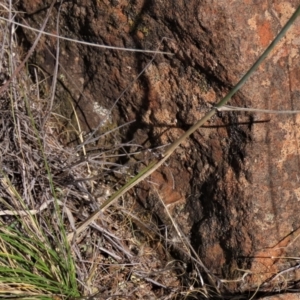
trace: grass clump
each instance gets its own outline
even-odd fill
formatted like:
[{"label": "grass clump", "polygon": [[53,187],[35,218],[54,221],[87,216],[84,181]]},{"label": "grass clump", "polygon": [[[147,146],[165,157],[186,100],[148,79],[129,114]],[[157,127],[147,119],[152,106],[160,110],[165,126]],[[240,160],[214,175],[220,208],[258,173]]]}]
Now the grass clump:
[{"label": "grass clump", "polygon": [[[53,172],[57,172],[60,164],[66,157],[66,152],[62,154],[62,148],[58,148],[52,128],[43,124],[44,110],[47,103],[39,96],[39,83],[33,83],[26,69],[20,70],[18,76],[13,77],[22,59],[16,39],[14,26],[1,21],[1,31],[0,35],[1,45],[0,53],[1,57],[0,73],[4,79],[0,85],[4,86],[6,81],[12,78],[10,85],[0,94],[0,150],[1,154],[0,159],[0,298],[49,299],[56,297],[60,299],[70,299],[80,296],[76,274],[76,269],[69,244],[67,242],[64,221],[62,203],[58,198],[59,192],[53,181]],[[2,11],[0,15],[13,20],[14,14],[10,2],[2,3]]]},{"label": "grass clump", "polygon": [[[75,275],[73,263],[66,255],[68,253],[62,253],[56,249],[50,248],[51,243],[45,239],[39,241],[35,235],[29,236],[27,230],[23,233],[19,230],[1,224],[0,235],[0,295],[8,297],[13,295],[27,299],[37,298],[42,299],[53,299],[53,294],[62,298],[67,298],[79,296]],[[37,227],[34,233],[32,230],[32,234],[38,232]],[[40,228],[39,232],[43,232]]]}]

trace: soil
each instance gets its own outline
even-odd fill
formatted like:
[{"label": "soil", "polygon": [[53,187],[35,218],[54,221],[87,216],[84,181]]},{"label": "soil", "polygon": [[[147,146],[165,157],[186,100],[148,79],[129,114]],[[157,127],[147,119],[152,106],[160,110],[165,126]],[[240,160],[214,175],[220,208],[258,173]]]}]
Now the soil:
[{"label": "soil", "polygon": [[[159,50],[173,53],[174,55],[156,55],[154,61],[120,99],[114,109],[110,111],[117,98],[151,60],[152,54],[103,49],[60,40],[59,96],[55,108],[70,119],[74,118],[70,103],[75,106],[84,131],[88,133],[109,116],[108,127],[136,120],[119,132],[123,142],[131,141],[146,148],[152,148],[171,143],[200,118],[232,88],[270,43],[297,7],[297,1],[230,1],[226,0],[214,1],[172,1],[84,0],[63,3],[60,8],[59,32],[55,29],[59,7],[58,3],[46,31],[72,38],[98,44],[126,48]],[[300,250],[299,199],[299,164],[300,115],[277,115],[237,112],[221,112],[177,148],[168,163],[137,188],[134,195],[143,206],[154,211],[160,221],[168,227],[170,222],[158,198],[163,199],[182,231],[188,238],[205,266],[216,276],[227,280],[226,291],[233,294],[254,291],[260,287],[263,292],[277,292],[299,287],[300,273],[295,269],[275,278],[276,274],[296,266],[298,261],[287,257],[297,258]],[[230,103],[235,106],[282,110],[300,110],[300,71],[299,48],[300,21],[298,19],[286,36]],[[39,45],[33,60],[51,80],[55,67],[56,38],[45,39]],[[24,19],[36,28],[40,27],[50,1],[20,2],[18,9],[26,12]],[[33,42],[34,34],[24,29],[19,29],[25,47]]]}]

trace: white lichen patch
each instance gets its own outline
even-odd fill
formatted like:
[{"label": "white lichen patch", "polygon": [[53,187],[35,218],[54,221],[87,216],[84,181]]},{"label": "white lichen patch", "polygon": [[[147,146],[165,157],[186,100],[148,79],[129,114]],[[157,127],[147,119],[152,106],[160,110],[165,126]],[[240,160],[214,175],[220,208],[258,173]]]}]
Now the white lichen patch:
[{"label": "white lichen patch", "polygon": [[100,105],[96,102],[94,102],[93,107],[93,111],[96,113],[100,116],[101,120],[103,120],[106,122],[103,124],[111,123],[111,117],[110,110],[107,109]]}]

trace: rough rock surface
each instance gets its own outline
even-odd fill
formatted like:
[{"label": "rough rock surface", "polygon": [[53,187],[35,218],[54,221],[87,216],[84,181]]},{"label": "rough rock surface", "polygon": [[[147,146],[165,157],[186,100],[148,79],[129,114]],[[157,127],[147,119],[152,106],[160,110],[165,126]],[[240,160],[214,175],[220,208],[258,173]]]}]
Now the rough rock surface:
[{"label": "rough rock surface", "polygon": [[[164,168],[152,175],[153,182],[157,183],[157,192],[167,204],[180,203],[182,218],[177,220],[190,234],[192,244],[208,269],[219,277],[233,281],[226,286],[230,292],[254,291],[259,287],[266,291],[284,290],[300,279],[299,270],[291,271],[275,277],[280,272],[296,265],[297,261],[286,257],[298,257],[300,248],[299,238],[300,232],[299,214],[300,202],[299,171],[300,115],[277,115],[237,112],[222,112],[181,145]],[[125,140],[132,139],[137,143],[152,147],[172,142],[204,114],[210,104],[218,102],[242,76],[269,44],[292,14],[299,3],[295,0],[255,1],[250,0],[238,1],[219,0],[215,1],[141,1],[116,0],[90,1],[63,2],[60,15],[60,35],[95,43],[128,48],[155,49],[163,37],[167,37],[159,50],[173,52],[174,56],[158,55],[139,80],[125,93],[112,113],[112,117],[119,125],[125,121],[137,120],[123,134]],[[85,131],[96,127],[120,94],[153,56],[143,54],[100,49],[61,40],[60,75],[69,91],[66,96],[75,102]],[[300,32],[300,19],[295,24],[282,41],[230,103],[235,106],[282,110],[300,110],[300,62],[299,58]],[[55,61],[48,51],[55,55],[56,42],[54,38],[39,47],[35,60],[52,76]],[[22,3],[20,8],[29,14],[25,17],[34,27],[39,27],[44,15],[45,1]],[[55,17],[46,30],[56,32]],[[25,31],[26,38],[32,41],[33,35]],[[147,193],[139,193],[147,203]]]}]

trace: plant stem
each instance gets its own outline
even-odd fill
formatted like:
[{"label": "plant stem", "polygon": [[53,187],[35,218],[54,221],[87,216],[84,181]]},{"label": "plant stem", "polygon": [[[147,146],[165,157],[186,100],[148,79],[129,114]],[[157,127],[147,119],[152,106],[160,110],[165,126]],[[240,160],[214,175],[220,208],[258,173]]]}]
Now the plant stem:
[{"label": "plant stem", "polygon": [[76,232],[72,233],[67,236],[69,241],[74,238],[74,234],[78,234],[80,233],[99,216],[99,214],[123,195],[129,190],[150,175],[162,165],[171,155],[180,144],[188,137],[198,129],[208,120],[223,106],[228,102],[231,98],[243,85],[247,80],[263,61],[279,41],[281,39],[300,13],[300,5],[293,15],[274,40],[249,70],[229,93],[214,107],[202,118],[198,121],[178,139],[169,146],[163,155],[161,159],[154,159],[151,163],[128,182],[120,189],[116,192],[108,199],[81,225],[77,228]]},{"label": "plant stem", "polygon": [[266,109],[248,108],[238,107],[227,105],[223,105],[223,106],[219,108],[215,108],[219,111],[243,111],[260,113],[277,114],[296,114],[300,113],[300,110],[270,110]]}]

